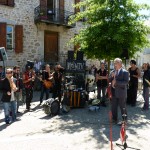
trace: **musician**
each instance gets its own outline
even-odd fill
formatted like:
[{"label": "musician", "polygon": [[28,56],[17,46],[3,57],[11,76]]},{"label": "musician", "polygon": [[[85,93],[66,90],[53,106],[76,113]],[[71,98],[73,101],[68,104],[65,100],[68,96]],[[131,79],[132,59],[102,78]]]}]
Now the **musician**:
[{"label": "musician", "polygon": [[62,79],[63,73],[65,69],[61,66],[59,64],[55,66],[53,74],[54,83],[53,92],[53,98],[56,99],[54,98],[58,97],[60,104],[61,102],[61,89]]},{"label": "musician", "polygon": [[18,89],[15,94],[17,103],[17,109],[17,113],[21,113],[18,111],[19,109],[20,102],[22,99],[22,93],[23,85],[23,81],[21,77],[20,70],[20,66],[16,66],[18,65],[14,66],[13,71],[13,75],[16,79],[16,86]]},{"label": "musician", "polygon": [[26,108],[29,112],[31,104],[31,103],[33,96],[33,88],[35,77],[35,73],[33,69],[30,65],[27,64],[26,66],[26,70],[23,74],[23,81],[25,89],[26,95]]},{"label": "musician", "polygon": [[50,88],[52,88],[52,80],[53,76],[50,71],[50,66],[51,65],[47,64],[46,63],[45,68],[40,75],[41,87],[40,103],[40,105],[41,105],[43,101],[44,93],[46,93],[46,99],[50,98],[49,97]]}]

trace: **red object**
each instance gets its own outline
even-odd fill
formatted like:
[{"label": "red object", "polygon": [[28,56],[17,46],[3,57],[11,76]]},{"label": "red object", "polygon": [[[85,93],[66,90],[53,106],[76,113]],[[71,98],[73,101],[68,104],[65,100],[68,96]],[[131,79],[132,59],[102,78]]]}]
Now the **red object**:
[{"label": "red object", "polygon": [[112,97],[111,86],[110,84],[107,88],[107,90],[108,98],[111,99]]},{"label": "red object", "polygon": [[112,112],[110,110],[109,114],[110,124],[110,140],[111,150],[113,150],[112,135]]},{"label": "red object", "polygon": [[120,138],[122,142],[122,144],[125,140],[125,124],[123,122],[121,127],[120,134]]}]

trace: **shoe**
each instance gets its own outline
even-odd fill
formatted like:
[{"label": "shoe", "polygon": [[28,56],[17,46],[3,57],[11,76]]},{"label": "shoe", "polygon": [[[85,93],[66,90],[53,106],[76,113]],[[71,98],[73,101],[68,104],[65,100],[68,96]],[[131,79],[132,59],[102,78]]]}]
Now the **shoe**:
[{"label": "shoe", "polygon": [[9,125],[10,123],[11,122],[6,122],[6,125]]},{"label": "shoe", "polygon": [[39,105],[43,105],[42,104],[41,100]]}]

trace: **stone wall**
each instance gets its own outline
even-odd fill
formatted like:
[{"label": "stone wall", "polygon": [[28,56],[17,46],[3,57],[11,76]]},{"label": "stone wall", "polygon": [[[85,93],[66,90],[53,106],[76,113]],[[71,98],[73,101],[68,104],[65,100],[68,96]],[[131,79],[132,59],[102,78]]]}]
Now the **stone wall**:
[{"label": "stone wall", "polygon": [[[23,53],[15,54],[14,50],[10,51],[7,51],[8,59],[8,61],[6,61],[6,66],[13,66],[17,64],[23,66],[25,65],[27,60],[32,60],[32,61],[36,58],[43,59],[44,57],[44,30],[54,31],[59,33],[59,52],[60,56],[62,54],[66,55],[67,51],[69,50],[73,50],[75,46],[71,45],[67,46],[69,41],[73,36],[74,38],[74,33],[78,33],[79,29],[81,26],[81,24],[78,28],[78,24],[75,28],[69,29],[67,28],[62,26],[52,25],[47,25],[43,23],[38,25],[35,25],[34,20],[34,10],[39,4],[39,0],[15,0],[15,6],[11,7],[0,5],[0,22],[6,22],[7,24],[14,25],[23,25]],[[75,0],[66,0],[65,3],[65,9],[72,12],[74,11],[74,7],[73,9],[72,4]]]}]

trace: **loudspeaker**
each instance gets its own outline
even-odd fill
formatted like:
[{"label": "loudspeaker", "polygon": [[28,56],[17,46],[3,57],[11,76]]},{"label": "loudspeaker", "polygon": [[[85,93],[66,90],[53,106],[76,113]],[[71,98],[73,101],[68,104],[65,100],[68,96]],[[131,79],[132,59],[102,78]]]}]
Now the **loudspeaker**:
[{"label": "loudspeaker", "polygon": [[0,47],[0,61],[4,61],[8,59],[7,54],[4,47]]},{"label": "loudspeaker", "polygon": [[123,48],[122,54],[119,56],[122,58],[129,59],[128,49],[127,48]]},{"label": "loudspeaker", "polygon": [[68,51],[68,60],[74,60],[74,51]]},{"label": "loudspeaker", "polygon": [[76,60],[83,60],[83,54],[85,54],[81,51],[77,51],[77,55]]}]

